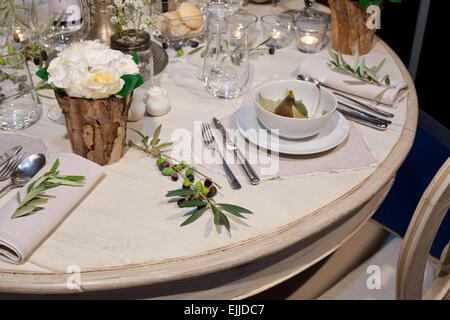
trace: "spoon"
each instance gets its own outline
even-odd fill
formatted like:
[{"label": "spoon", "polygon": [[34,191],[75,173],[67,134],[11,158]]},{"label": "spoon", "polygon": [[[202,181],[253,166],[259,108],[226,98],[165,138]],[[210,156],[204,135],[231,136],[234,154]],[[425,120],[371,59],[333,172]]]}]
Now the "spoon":
[{"label": "spoon", "polygon": [[14,188],[23,187],[41,168],[45,165],[46,159],[43,154],[33,154],[22,160],[11,176],[11,183],[4,187],[0,192],[0,198],[8,191]]},{"label": "spoon", "polygon": [[[394,114],[384,111],[372,106],[370,106],[352,98],[334,91],[333,94],[334,94],[349,100],[373,112],[380,115],[387,117],[392,117],[395,115]],[[329,87],[323,83],[322,82],[311,77],[307,76],[303,74],[299,74],[297,77],[298,80],[306,81],[314,83],[324,87]]]}]

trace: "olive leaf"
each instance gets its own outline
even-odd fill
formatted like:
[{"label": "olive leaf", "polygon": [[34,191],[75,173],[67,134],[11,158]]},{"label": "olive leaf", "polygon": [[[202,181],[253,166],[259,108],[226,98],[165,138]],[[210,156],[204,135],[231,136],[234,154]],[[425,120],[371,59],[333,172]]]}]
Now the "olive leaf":
[{"label": "olive leaf", "polygon": [[353,68],[347,63],[340,52],[337,53],[330,49],[329,50],[329,54],[331,58],[327,64],[330,69],[335,72],[338,73],[356,78],[357,80],[353,81],[349,80],[342,80],[346,83],[353,85],[371,84],[384,88],[373,100],[377,103],[391,86],[389,75],[387,74],[383,77],[378,76],[387,59],[383,59],[377,66],[367,67],[364,55],[360,58],[358,48],[355,53],[355,59],[353,63]]},{"label": "olive leaf", "polygon": [[191,214],[189,218],[184,221],[180,226],[185,226],[195,221],[202,216],[202,214],[206,211],[206,207],[199,209],[195,211],[195,212]]},{"label": "olive leaf", "polygon": [[17,194],[16,199],[18,203],[18,207],[11,218],[18,218],[44,209],[43,205],[44,205],[51,199],[55,196],[43,194],[45,191],[62,185],[74,187],[83,187],[82,181],[86,178],[83,176],[67,175],[63,176],[59,174],[58,168],[60,164],[59,159],[56,159],[50,170],[34,181],[28,186],[26,195],[21,199],[19,191]]}]

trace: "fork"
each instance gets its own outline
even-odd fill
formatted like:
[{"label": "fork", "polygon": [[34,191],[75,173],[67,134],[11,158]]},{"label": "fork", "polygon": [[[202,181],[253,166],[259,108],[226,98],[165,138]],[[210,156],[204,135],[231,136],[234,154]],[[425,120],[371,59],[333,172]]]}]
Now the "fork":
[{"label": "fork", "polygon": [[212,149],[216,151],[219,155],[221,159],[224,169],[225,173],[230,184],[232,189],[240,189],[241,185],[229,167],[217,146],[214,136],[208,123],[202,123],[201,125],[203,141],[208,149]]},{"label": "fork", "polygon": [[24,152],[22,151],[17,153],[4,165],[0,171],[0,181],[3,181],[9,179],[14,171],[18,166],[22,160],[24,156]]}]

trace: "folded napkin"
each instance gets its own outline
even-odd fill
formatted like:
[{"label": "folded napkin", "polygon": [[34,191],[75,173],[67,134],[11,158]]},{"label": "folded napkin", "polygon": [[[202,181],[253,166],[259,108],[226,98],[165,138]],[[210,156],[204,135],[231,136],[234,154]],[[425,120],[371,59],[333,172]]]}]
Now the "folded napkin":
[{"label": "folded napkin", "polygon": [[[247,143],[237,129],[237,116],[240,110],[238,110],[233,113],[221,119],[220,120],[230,135],[234,135],[236,144],[262,180],[268,180],[277,178],[286,179],[304,176],[345,171],[365,168],[378,164],[377,160],[354,125],[350,122],[350,133],[346,140],[334,149],[317,154],[307,155],[286,155],[280,154],[276,155],[268,154],[264,149],[259,149],[252,144]],[[222,165],[215,162],[210,149],[199,147],[194,145],[193,151],[194,161],[199,164],[215,172],[224,174]],[[242,181],[246,180],[246,176],[243,170],[234,157],[230,152],[224,149],[221,135],[215,130],[213,130],[219,147],[226,160],[234,174]],[[201,132],[198,130],[194,132],[194,141],[201,141]]]},{"label": "folded napkin", "polygon": [[[0,208],[0,260],[15,264],[20,264],[50,235],[65,218],[97,183],[104,175],[102,167],[94,163],[75,154],[63,153],[58,156],[60,163],[59,172],[63,175],[82,175],[86,177],[83,187],[79,187],[61,186],[48,190],[46,194],[57,196],[46,203],[43,210],[27,216],[11,219],[17,207],[17,202],[16,197],[12,197],[4,206]],[[21,198],[26,194],[26,189],[28,184],[35,180],[50,169],[56,159],[57,158],[48,160],[46,166],[38,172],[32,180],[24,187],[20,190]]]},{"label": "folded napkin", "polygon": [[[362,84],[354,85],[344,82],[344,80],[355,81],[356,79],[350,76],[338,73],[331,70],[327,65],[329,60],[319,56],[311,56],[301,63],[299,73],[309,76],[322,82],[329,87],[354,95],[369,99],[375,98],[384,88],[370,84]],[[391,79],[390,80],[392,88],[388,89],[384,94],[380,102],[384,104],[394,106],[394,107],[406,97],[408,93],[408,84],[402,81]],[[366,63],[367,67],[377,66],[383,59],[391,59],[389,56],[380,54],[365,55]],[[351,64],[350,60],[346,59],[347,63]],[[384,75],[383,68],[380,73]]]}]

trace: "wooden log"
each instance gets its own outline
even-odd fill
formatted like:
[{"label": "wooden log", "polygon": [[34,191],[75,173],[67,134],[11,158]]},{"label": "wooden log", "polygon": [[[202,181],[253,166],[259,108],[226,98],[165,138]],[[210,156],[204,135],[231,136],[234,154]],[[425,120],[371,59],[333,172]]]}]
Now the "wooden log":
[{"label": "wooden log", "polygon": [[68,97],[55,92],[56,99],[65,117],[66,125],[73,152],[101,165],[111,164],[119,161],[125,152],[127,121],[128,112],[132,99],[132,93],[124,98],[111,97],[109,98],[92,100]]},{"label": "wooden log", "polygon": [[331,13],[332,35],[332,48],[337,51],[349,55],[355,55],[357,47],[361,55],[367,54],[370,51],[372,43],[376,30],[367,28],[367,20],[370,15],[366,12],[367,8],[362,6],[359,1],[349,0],[329,0],[329,2]]}]

